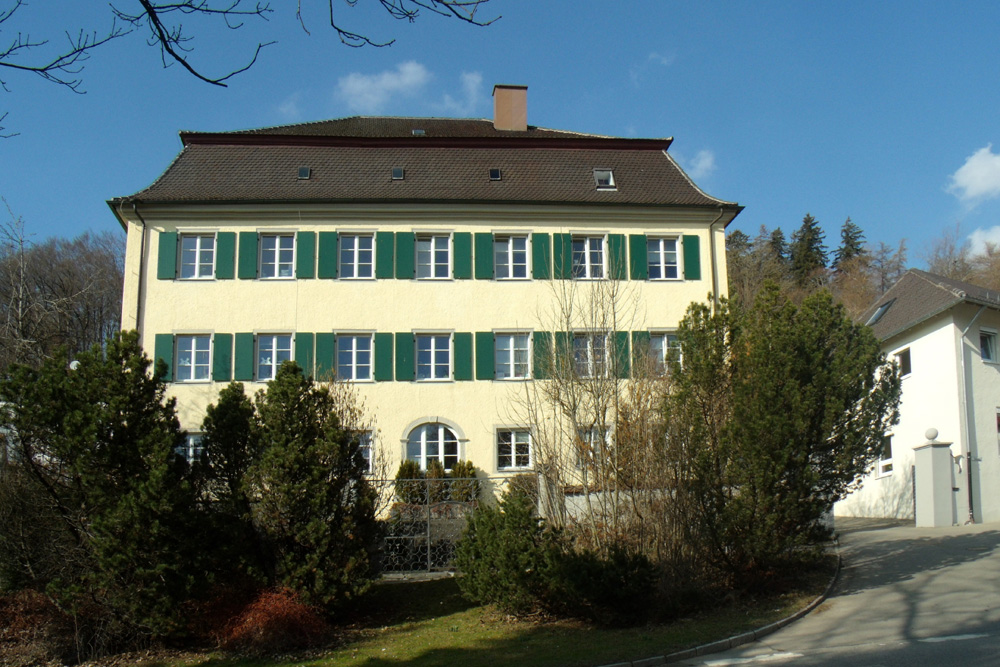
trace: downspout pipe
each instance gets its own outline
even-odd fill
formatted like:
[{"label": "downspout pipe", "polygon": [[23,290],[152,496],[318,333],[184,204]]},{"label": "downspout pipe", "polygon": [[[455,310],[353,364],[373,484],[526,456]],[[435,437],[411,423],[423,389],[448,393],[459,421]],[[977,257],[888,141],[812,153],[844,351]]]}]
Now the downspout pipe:
[{"label": "downspout pipe", "polygon": [[714,233],[714,226],[722,219],[726,212],[722,206],[719,206],[719,213],[715,220],[709,224],[709,229],[710,235],[709,239],[712,280],[713,310],[717,310],[720,300],[718,266],[716,251],[716,245]]},{"label": "downspout pipe", "polygon": [[968,380],[967,371],[967,365],[965,361],[965,337],[974,324],[986,309],[986,306],[981,306],[977,313],[963,330],[960,339],[960,343],[961,391],[961,399],[965,414],[966,432],[963,444],[964,454],[966,458],[966,467],[968,506],[968,515],[967,524],[975,523],[974,518],[972,479],[972,472],[971,435],[974,431],[974,423],[968,400],[966,388]]}]

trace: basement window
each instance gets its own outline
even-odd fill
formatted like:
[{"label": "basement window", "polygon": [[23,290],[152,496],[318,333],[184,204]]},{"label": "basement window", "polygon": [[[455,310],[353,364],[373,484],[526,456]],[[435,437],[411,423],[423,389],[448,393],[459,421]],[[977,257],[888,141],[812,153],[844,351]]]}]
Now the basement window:
[{"label": "basement window", "polygon": [[400,167],[393,167],[391,171],[391,176],[392,180],[404,180],[404,168]]},{"label": "basement window", "polygon": [[598,190],[616,190],[616,185],[612,169],[594,169],[594,179]]},{"label": "basement window", "polygon": [[311,178],[311,167],[298,167],[298,180],[307,180]]},{"label": "basement window", "polygon": [[492,181],[501,181],[502,177],[501,169],[497,168],[489,168],[489,179]]}]

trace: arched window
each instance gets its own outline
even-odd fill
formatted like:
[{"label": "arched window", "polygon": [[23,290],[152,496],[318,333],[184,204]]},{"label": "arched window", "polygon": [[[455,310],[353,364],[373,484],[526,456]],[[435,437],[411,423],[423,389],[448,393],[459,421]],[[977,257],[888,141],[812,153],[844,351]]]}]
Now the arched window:
[{"label": "arched window", "polygon": [[458,439],[453,431],[442,423],[428,423],[417,427],[410,432],[407,443],[407,459],[419,462],[421,470],[426,470],[428,463],[433,460],[439,460],[446,470],[450,470],[459,460]]}]

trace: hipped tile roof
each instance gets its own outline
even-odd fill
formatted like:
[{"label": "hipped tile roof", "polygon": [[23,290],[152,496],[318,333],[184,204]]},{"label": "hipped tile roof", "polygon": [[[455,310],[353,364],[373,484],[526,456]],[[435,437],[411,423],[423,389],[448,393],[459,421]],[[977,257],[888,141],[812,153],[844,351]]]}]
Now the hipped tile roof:
[{"label": "hipped tile roof", "polygon": [[882,305],[890,304],[883,315],[871,325],[873,333],[881,340],[887,340],[961,303],[967,303],[1000,309],[1000,293],[968,283],[951,279],[917,269],[910,269],[899,281],[883,295],[861,316],[860,321],[867,322]]},{"label": "hipped tile roof", "polygon": [[[626,139],[535,128],[523,132],[495,130],[491,121],[467,119],[355,117],[329,121],[224,133],[181,132],[184,148],[163,175],[147,188],[122,200],[161,203],[261,202],[469,202],[650,205],[742,209],[737,204],[717,199],[700,191],[667,153],[671,139]],[[597,190],[593,169],[614,169],[617,190]],[[391,180],[392,167],[404,167],[404,180]],[[489,180],[490,168],[502,169],[501,181]],[[298,179],[299,167],[310,167],[310,179]]]}]

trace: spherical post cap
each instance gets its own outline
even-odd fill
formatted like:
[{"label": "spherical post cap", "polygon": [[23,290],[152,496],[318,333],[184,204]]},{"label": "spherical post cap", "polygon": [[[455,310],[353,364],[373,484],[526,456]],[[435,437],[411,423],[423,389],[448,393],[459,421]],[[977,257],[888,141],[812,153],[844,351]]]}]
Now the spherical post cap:
[{"label": "spherical post cap", "polygon": [[926,431],[925,436],[928,441],[932,441],[936,440],[936,439],[939,434],[938,430],[935,428],[930,428]]}]

